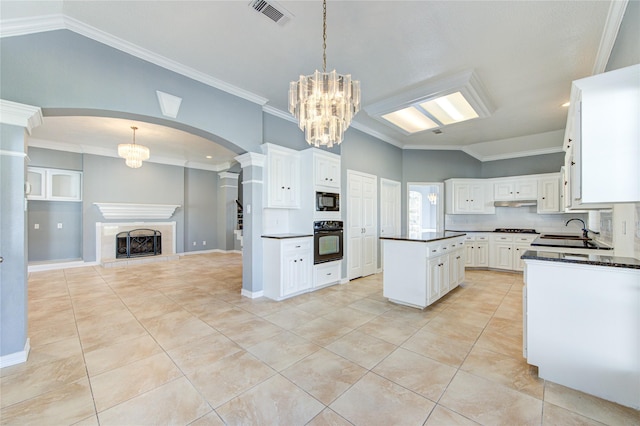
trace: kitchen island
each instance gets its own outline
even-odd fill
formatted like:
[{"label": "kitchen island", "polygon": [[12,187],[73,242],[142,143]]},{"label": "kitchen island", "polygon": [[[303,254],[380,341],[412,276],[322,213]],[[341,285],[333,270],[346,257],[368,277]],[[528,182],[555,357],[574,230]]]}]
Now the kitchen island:
[{"label": "kitchen island", "polygon": [[523,351],[528,363],[539,368],[539,377],[575,389],[636,409],[640,409],[640,259],[602,255],[604,250],[595,250],[598,254],[563,253],[531,250],[522,255],[526,265],[523,295]]},{"label": "kitchen island", "polygon": [[464,279],[465,269],[464,246],[464,239],[465,233],[444,231],[446,232],[428,232],[415,235],[394,237],[381,237],[383,254],[383,296],[393,302],[422,309],[432,304],[460,284]]}]

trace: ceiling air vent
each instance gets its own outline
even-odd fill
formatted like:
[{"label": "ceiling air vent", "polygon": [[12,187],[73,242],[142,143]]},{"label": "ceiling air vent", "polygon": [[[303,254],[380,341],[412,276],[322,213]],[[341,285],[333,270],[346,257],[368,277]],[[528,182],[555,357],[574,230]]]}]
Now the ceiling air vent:
[{"label": "ceiling air vent", "polygon": [[253,9],[269,18],[280,25],[283,25],[289,21],[293,16],[292,14],[279,4],[274,1],[256,0],[252,0],[249,4]]}]

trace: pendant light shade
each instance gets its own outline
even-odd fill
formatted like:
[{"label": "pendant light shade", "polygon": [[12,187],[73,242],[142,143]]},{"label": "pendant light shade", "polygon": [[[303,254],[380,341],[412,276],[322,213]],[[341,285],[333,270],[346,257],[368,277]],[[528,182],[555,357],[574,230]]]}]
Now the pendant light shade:
[{"label": "pendant light shade", "polygon": [[125,164],[129,167],[133,168],[137,168],[141,167],[143,161],[149,159],[150,155],[150,151],[147,147],[140,145],[136,144],[135,139],[135,133],[138,128],[134,126],[130,127],[133,131],[133,142],[130,144],[118,144],[118,155],[126,159]]}]

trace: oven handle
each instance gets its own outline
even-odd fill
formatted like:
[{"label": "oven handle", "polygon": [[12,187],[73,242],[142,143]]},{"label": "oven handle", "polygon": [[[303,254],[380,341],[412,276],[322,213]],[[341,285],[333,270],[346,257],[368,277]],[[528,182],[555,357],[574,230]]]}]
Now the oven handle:
[{"label": "oven handle", "polygon": [[328,231],[322,230],[318,230],[313,232],[316,234],[329,234],[338,232],[343,233],[343,230],[334,230]]}]

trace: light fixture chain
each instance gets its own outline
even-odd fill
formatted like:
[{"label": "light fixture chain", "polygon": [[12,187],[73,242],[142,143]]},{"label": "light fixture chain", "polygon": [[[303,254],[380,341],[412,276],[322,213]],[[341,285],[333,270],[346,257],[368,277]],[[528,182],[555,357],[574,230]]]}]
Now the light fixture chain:
[{"label": "light fixture chain", "polygon": [[327,27],[326,22],[326,0],[323,0],[323,72],[326,73],[326,37],[327,39],[326,32]]}]

